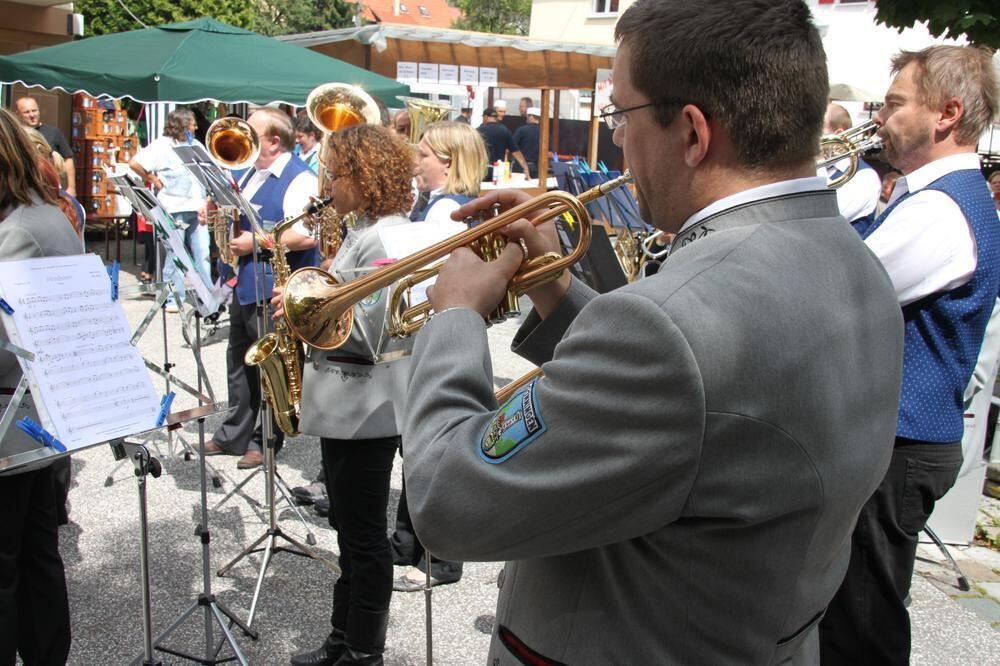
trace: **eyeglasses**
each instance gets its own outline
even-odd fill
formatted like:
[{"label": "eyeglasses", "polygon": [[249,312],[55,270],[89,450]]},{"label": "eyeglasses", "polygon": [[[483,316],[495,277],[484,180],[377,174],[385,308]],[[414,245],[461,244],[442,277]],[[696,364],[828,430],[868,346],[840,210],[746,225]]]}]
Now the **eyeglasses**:
[{"label": "eyeglasses", "polygon": [[610,130],[614,130],[621,126],[626,124],[627,120],[625,113],[653,106],[658,106],[659,102],[650,102],[643,104],[623,109],[616,108],[614,104],[608,104],[600,109],[601,112],[598,117],[605,121]]},{"label": "eyeglasses", "polygon": [[[601,113],[597,116],[606,122],[608,127],[613,130],[626,124],[627,120],[625,114],[632,111],[654,106],[676,106],[678,109],[688,102],[680,99],[669,99],[656,102],[651,102],[635,106],[622,109],[617,109],[613,103],[606,105],[600,109]],[[706,118],[710,117],[708,112],[701,105],[697,105],[701,108],[703,114]]]}]

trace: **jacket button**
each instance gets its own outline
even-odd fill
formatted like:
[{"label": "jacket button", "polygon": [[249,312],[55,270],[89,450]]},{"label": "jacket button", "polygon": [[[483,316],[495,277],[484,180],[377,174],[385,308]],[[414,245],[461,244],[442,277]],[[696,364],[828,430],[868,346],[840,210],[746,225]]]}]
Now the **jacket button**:
[{"label": "jacket button", "polygon": [[499,657],[496,657],[493,659],[492,666],[499,666],[500,662],[500,661]]},{"label": "jacket button", "polygon": [[504,583],[505,575],[505,569],[501,569],[500,573],[498,574],[497,583],[498,588],[502,588]]}]

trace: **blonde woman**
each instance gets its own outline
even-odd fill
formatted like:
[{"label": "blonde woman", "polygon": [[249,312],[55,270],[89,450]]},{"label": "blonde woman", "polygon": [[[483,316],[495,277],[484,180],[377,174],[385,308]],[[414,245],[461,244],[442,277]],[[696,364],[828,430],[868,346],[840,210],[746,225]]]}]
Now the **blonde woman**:
[{"label": "blonde woman", "polygon": [[411,214],[411,221],[451,221],[451,213],[463,204],[478,196],[481,181],[487,165],[486,149],[480,134],[469,126],[458,122],[438,122],[427,127],[417,147],[415,178],[420,197]]}]

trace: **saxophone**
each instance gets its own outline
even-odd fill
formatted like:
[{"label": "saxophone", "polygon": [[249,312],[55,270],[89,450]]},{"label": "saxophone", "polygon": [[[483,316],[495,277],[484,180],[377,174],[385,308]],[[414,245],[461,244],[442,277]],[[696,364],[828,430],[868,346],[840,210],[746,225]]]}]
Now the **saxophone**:
[{"label": "saxophone", "polygon": [[338,252],[343,241],[343,229],[351,230],[355,228],[357,223],[357,215],[353,212],[341,215],[331,208],[326,208],[320,214],[316,220],[313,232],[318,244],[320,256],[324,260],[334,257]]},{"label": "saxophone", "polygon": [[206,207],[206,217],[207,225],[212,233],[219,252],[219,257],[224,263],[229,265],[235,273],[238,263],[238,257],[234,256],[229,246],[233,233],[239,222],[239,213],[235,207],[220,207],[210,199]]},{"label": "saxophone", "polygon": [[[302,392],[302,375],[298,354],[298,341],[291,332],[284,318],[280,318],[275,321],[275,331],[263,336],[247,350],[244,361],[247,366],[258,367],[261,371],[265,395],[272,407],[277,425],[288,436],[297,436]],[[282,288],[288,280],[290,272],[284,247],[281,242],[282,234],[303,218],[315,216],[329,204],[329,198],[313,202],[302,214],[285,219],[276,225],[272,233],[273,244],[271,261],[274,285]]]}]

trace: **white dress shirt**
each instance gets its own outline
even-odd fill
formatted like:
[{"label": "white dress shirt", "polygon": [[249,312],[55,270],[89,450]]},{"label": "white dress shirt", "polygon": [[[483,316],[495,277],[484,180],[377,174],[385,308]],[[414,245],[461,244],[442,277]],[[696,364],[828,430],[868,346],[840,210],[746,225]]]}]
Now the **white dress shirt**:
[{"label": "white dress shirt", "polygon": [[[310,203],[310,198],[318,193],[317,177],[312,171],[307,169],[296,176],[287,189],[283,198],[282,205],[285,217],[301,214]],[[245,200],[250,201],[267,179],[272,175],[279,179],[292,157],[292,153],[283,153],[275,159],[270,166],[265,169],[256,169],[247,177],[245,175],[241,187]],[[306,228],[303,220],[293,225],[292,230],[304,236],[310,236],[311,232]],[[273,224],[267,224],[269,229]],[[267,221],[273,223],[278,221]]]},{"label": "white dress shirt", "polygon": [[[871,168],[859,168],[855,176],[836,189],[839,211],[850,222],[873,213],[878,205],[881,188],[881,180],[877,172]],[[831,180],[837,171],[843,173],[849,168],[850,160],[846,158],[828,167],[820,170],[819,175],[824,176]]]},{"label": "white dress shirt", "polygon": [[865,242],[881,261],[894,285],[900,304],[906,305],[931,294],[956,288],[968,280],[976,268],[977,254],[973,232],[959,206],[948,196],[941,192],[923,189],[939,178],[954,171],[980,168],[978,156],[974,153],[960,153],[933,161],[897,180],[889,205],[908,192],[916,192],[897,206]]}]

